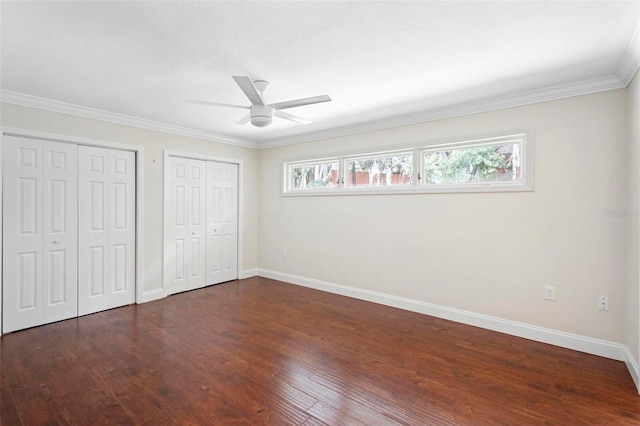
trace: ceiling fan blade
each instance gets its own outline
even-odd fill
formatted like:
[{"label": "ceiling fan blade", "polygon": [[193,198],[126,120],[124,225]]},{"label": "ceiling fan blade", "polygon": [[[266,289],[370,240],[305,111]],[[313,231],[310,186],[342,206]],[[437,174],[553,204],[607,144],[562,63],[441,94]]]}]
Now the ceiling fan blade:
[{"label": "ceiling fan blade", "polygon": [[249,77],[245,76],[233,76],[233,78],[241,89],[249,99],[254,105],[258,105],[265,106],[266,104],[263,99],[259,92]]},{"label": "ceiling fan blade", "polygon": [[275,116],[291,121],[301,124],[307,124],[311,123],[311,121],[282,111],[276,110],[275,109],[274,114]]},{"label": "ceiling fan blade", "polygon": [[274,109],[278,110],[290,108],[307,105],[331,101],[331,98],[327,95],[320,95],[322,96],[317,96],[288,101],[271,104],[269,106],[273,107]]},{"label": "ceiling fan blade", "polygon": [[250,109],[250,107],[249,106],[245,106],[230,104],[214,102],[195,100],[187,100],[184,102],[191,104],[204,105],[217,106],[228,107],[244,109]]},{"label": "ceiling fan blade", "polygon": [[246,115],[241,118],[241,119],[236,122],[237,125],[243,125],[249,123],[251,119],[250,114],[246,114]]}]

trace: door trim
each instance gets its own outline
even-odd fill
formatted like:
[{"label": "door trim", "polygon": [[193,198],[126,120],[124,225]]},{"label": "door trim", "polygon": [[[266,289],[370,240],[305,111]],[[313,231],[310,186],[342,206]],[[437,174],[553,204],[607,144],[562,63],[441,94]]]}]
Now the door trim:
[{"label": "door trim", "polygon": [[165,245],[168,238],[166,222],[168,207],[165,196],[168,183],[166,178],[167,174],[168,160],[169,157],[179,157],[183,158],[223,163],[236,164],[238,168],[238,226],[237,237],[238,241],[237,248],[237,279],[242,279],[244,247],[243,249],[244,223],[243,219],[244,213],[243,201],[244,195],[244,180],[243,178],[244,164],[243,160],[215,156],[203,154],[165,149],[163,159],[163,241],[162,245],[163,249],[162,264],[162,269],[163,297],[167,297],[168,295],[164,285],[165,281]]},{"label": "door trim", "polygon": [[[6,127],[0,128],[3,137],[0,138],[0,210],[1,212],[3,195],[2,180],[3,171],[2,156],[4,136],[10,136],[49,141],[114,149],[134,152],[136,168],[136,210],[135,214],[136,232],[136,247],[135,266],[136,270],[135,285],[136,303],[141,303],[145,301],[145,296],[143,290],[144,277],[142,265],[143,253],[144,183],[144,148],[141,146],[88,138],[16,128]],[[2,289],[2,246],[0,243],[0,289]],[[2,294],[0,290],[0,324],[2,317]],[[2,233],[2,221],[0,216],[0,236]]]}]

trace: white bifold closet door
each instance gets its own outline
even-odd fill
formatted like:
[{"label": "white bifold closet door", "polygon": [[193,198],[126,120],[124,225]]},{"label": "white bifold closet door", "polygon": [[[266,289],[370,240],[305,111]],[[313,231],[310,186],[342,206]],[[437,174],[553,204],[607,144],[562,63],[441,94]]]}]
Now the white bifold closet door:
[{"label": "white bifold closet door", "polygon": [[238,165],[235,164],[168,156],[165,171],[165,238],[164,265],[165,291],[167,295],[237,279],[238,273]]},{"label": "white bifold closet door", "polygon": [[83,315],[130,304],[135,302],[135,153],[131,152],[84,146],[78,146],[79,179],[78,192],[80,201],[78,227],[79,231],[78,306],[78,314]]},{"label": "white bifold closet door", "polygon": [[207,170],[205,161],[169,156],[165,179],[167,179],[165,195],[168,208],[165,220],[166,235],[165,242],[165,290],[169,294],[200,288],[206,285],[205,277],[206,245],[206,174]]},{"label": "white bifold closet door", "polygon": [[226,163],[207,161],[207,209],[206,284],[210,285],[235,279],[238,277],[237,263],[238,194],[238,165]]},{"label": "white bifold closet door", "polygon": [[77,313],[77,145],[5,136],[3,147],[4,164],[3,203],[3,333],[74,317]]}]

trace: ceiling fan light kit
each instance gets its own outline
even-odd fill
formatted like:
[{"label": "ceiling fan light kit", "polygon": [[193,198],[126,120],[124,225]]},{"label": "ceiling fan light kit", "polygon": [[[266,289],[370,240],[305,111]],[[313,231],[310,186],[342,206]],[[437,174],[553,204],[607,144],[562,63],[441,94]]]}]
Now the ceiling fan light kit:
[{"label": "ceiling fan light kit", "polygon": [[265,127],[271,124],[273,120],[274,110],[271,106],[252,105],[250,109],[251,124],[257,127]]},{"label": "ceiling fan light kit", "polygon": [[247,109],[251,111],[236,123],[238,124],[245,124],[249,122],[256,127],[265,127],[270,125],[273,121],[274,116],[300,124],[307,124],[311,121],[280,110],[290,108],[331,101],[331,98],[327,95],[317,96],[269,104],[265,103],[264,93],[271,84],[264,80],[258,80],[252,81],[248,76],[233,76],[233,78],[252,104],[251,107],[213,102],[201,101],[190,101],[190,103]]}]

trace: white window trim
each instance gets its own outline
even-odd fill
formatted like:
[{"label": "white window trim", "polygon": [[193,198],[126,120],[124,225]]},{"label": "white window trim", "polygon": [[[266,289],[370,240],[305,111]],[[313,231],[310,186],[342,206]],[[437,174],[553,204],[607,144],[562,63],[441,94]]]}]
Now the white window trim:
[{"label": "white window trim", "polygon": [[338,163],[338,171],[337,169],[338,180],[341,180],[343,166],[342,165],[342,159],[338,156],[330,156],[328,157],[324,157],[290,161],[284,161],[282,169],[282,194],[289,195],[331,195],[335,195],[340,190],[341,186],[335,187],[330,187],[326,188],[322,187],[309,188],[302,190],[289,188],[289,167],[299,165],[304,165],[318,163],[325,163],[334,162]]},{"label": "white window trim", "polygon": [[[527,129],[471,136],[442,139],[436,139],[369,150],[361,150],[320,156],[292,159],[283,162],[281,181],[281,195],[286,197],[363,195],[379,195],[449,193],[460,193],[521,192],[534,191],[533,140],[533,130]],[[521,179],[517,181],[424,185],[417,179],[417,171],[422,170],[424,152],[439,150],[446,148],[461,148],[469,146],[485,146],[508,142],[515,139],[521,140]],[[345,183],[347,176],[346,164],[348,160],[359,157],[373,157],[390,153],[405,153],[410,151],[413,153],[413,172],[411,185],[364,187],[348,187]],[[337,161],[339,166],[340,186],[328,188],[313,188],[302,190],[289,190],[288,185],[288,166],[298,164],[305,164],[329,161]]]}]

